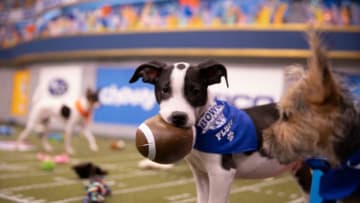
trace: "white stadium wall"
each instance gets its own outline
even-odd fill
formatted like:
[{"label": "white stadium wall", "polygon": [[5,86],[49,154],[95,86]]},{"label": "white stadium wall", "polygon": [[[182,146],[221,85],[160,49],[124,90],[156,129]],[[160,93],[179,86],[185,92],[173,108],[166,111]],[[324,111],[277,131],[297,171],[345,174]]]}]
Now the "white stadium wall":
[{"label": "white stadium wall", "polygon": [[[27,109],[31,108],[32,97],[40,86],[45,93],[50,83],[49,79],[53,77],[67,79],[71,93],[70,97],[79,96],[87,87],[96,88],[101,88],[100,97],[102,104],[99,108],[95,110],[92,120],[93,123],[92,128],[97,135],[114,136],[125,138],[133,138],[136,128],[142,121],[158,112],[158,106],[155,100],[152,85],[142,83],[140,80],[132,85],[127,82],[137,66],[147,61],[147,59],[124,60],[117,62],[110,61],[104,62],[80,62],[36,64],[25,67],[30,75],[30,81],[28,81],[28,104]],[[244,60],[240,61],[224,59],[219,59],[228,69],[229,88],[227,88],[223,78],[221,84],[214,85],[209,88],[212,93],[221,99],[225,99],[241,108],[272,102],[276,102],[280,97],[284,87],[284,68],[294,62],[305,64],[305,61],[278,60]],[[18,115],[14,116],[12,108],[14,106],[13,97],[8,95],[14,95],[14,74],[24,69],[2,68],[0,71],[0,95],[2,99],[0,107],[0,120],[7,120],[11,118],[16,119],[20,124],[24,124],[27,118],[28,111],[23,115]],[[340,62],[336,64],[338,70],[353,73],[359,73],[358,67],[360,67],[358,62],[350,63],[342,63]],[[59,130],[62,126],[61,122],[55,122],[52,127]],[[197,63],[202,61],[192,58],[185,60],[191,63]],[[177,61],[172,59],[164,59],[165,62],[171,63]]]},{"label": "white stadium wall", "polygon": [[263,66],[259,64],[255,65],[245,64],[226,64],[228,73],[229,88],[226,87],[226,84],[223,79],[221,85],[214,85],[209,88],[211,92],[215,95],[220,98],[228,101],[233,104],[239,108],[244,108],[278,101],[281,95],[283,86],[283,69],[278,67],[274,65],[267,65],[267,67]]}]

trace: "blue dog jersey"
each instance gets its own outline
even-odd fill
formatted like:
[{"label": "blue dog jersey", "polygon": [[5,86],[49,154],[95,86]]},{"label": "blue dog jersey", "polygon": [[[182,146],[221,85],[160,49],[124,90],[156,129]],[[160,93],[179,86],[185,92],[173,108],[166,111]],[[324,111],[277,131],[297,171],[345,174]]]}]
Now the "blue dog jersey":
[{"label": "blue dog jersey", "polygon": [[345,198],[349,196],[356,191],[360,189],[360,150],[359,150],[348,159],[339,167],[335,168],[330,168],[330,166],[326,160],[316,159],[309,159],[306,161],[309,166],[314,169],[318,169],[323,171],[324,173],[320,180],[319,194],[323,199],[328,200],[337,200]]},{"label": "blue dog jersey", "polygon": [[258,144],[255,127],[250,117],[245,112],[234,107],[223,101],[215,100],[216,104],[208,109],[202,116],[196,124],[196,140],[194,148],[200,151],[211,153],[227,154],[238,153],[255,150],[258,148]]}]

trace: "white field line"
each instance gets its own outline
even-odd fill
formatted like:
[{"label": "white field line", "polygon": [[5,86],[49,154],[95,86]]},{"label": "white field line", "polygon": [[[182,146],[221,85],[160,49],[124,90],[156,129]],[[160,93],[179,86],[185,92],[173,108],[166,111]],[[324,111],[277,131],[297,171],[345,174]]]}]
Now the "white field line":
[{"label": "white field line", "polygon": [[4,162],[0,162],[0,171],[1,173],[16,172],[29,172],[27,171],[31,170],[35,168],[28,165],[22,164],[12,164]]},{"label": "white field line", "polygon": [[[292,180],[291,178],[287,177],[285,178],[281,178],[270,181],[265,181],[251,185],[235,188],[231,190],[230,194],[232,194],[249,191],[258,190],[264,187],[271,186],[284,183]],[[176,201],[171,201],[171,203],[183,203],[196,202],[196,197],[193,197],[189,198]],[[298,202],[288,202],[291,203],[300,203]]]},{"label": "white field line", "polygon": [[[141,192],[149,190],[170,187],[191,183],[194,181],[193,178],[187,178],[189,179],[185,179],[174,181],[166,182],[158,184],[147,185],[139,187],[123,189],[114,191],[113,190],[112,194],[120,194],[137,192]],[[231,191],[231,194],[240,192],[251,191],[255,189],[259,189],[263,187],[275,185],[287,182],[293,179],[290,178],[282,178],[272,181],[267,181],[247,186],[240,187],[235,189]],[[79,201],[83,199],[85,197],[81,196],[52,202],[50,203],[65,203]],[[171,203],[179,203],[192,202],[196,201],[196,197],[192,198],[191,198],[174,202]]]},{"label": "white field line", "polygon": [[1,192],[7,191],[8,192],[17,192],[26,190],[39,189],[53,187],[68,185],[79,183],[79,180],[65,180],[63,181],[48,183],[33,184],[22,186],[13,187],[9,188],[5,188],[1,190],[0,191]]},{"label": "white field line", "polygon": [[[16,187],[3,189],[4,190],[0,190],[0,198],[6,199],[11,201],[24,203],[26,202],[37,203],[35,202],[40,203],[44,201],[45,200],[37,200],[26,198],[21,198],[10,193],[14,192],[18,192],[24,190],[35,189],[39,189],[43,188],[60,186],[74,184],[80,183],[80,180],[77,181],[62,179],[54,183],[39,184],[23,186]],[[139,177],[156,175],[159,173],[156,171],[137,171],[132,174],[127,174],[126,176],[122,176],[114,177],[117,179],[124,179],[128,178]]]},{"label": "white field line", "polygon": [[[0,192],[9,192],[20,191],[45,188],[61,186],[66,185],[76,184],[80,182],[81,182],[81,180],[77,180],[65,179],[60,181],[48,183],[33,184],[29,185],[19,186],[1,189]],[[147,176],[151,176],[156,175],[160,173],[160,171],[146,171],[138,170],[131,173],[124,175],[120,175],[108,176],[108,181],[115,179],[118,180],[130,178],[140,177]],[[56,174],[51,174],[54,175]]]},{"label": "white field line", "polygon": [[[95,156],[91,157],[91,161],[94,162],[98,160],[102,161],[100,162],[107,161],[120,161],[118,162],[137,159],[141,159],[141,155],[135,152],[128,152],[120,153],[122,152],[118,152],[116,153],[111,153],[110,155],[102,156]],[[1,163],[8,164],[19,164],[25,165],[27,166],[37,164],[35,163],[22,164],[25,162],[31,162],[36,161],[36,155],[28,155],[21,157],[17,158],[13,158],[10,160],[1,160],[0,164]],[[90,161],[87,157],[83,156],[81,157],[74,157],[70,159],[77,160],[83,162]]]},{"label": "white field line", "polygon": [[160,174],[156,171],[135,171],[135,172],[124,175],[120,175],[110,176],[106,179],[113,180],[119,180],[131,178],[141,177],[146,176],[151,176]]},{"label": "white field line", "polygon": [[[134,177],[149,176],[160,174],[161,173],[166,171],[156,170],[137,170],[132,173],[125,175],[110,175],[109,174],[108,179],[117,180],[125,179]],[[190,170],[185,166],[176,166],[176,170],[177,172],[181,171]],[[172,169],[168,170],[171,171]]]},{"label": "white field line", "polygon": [[[189,179],[184,179],[175,181],[171,181],[157,184],[154,184],[137,187],[124,189],[113,191],[112,194],[122,194],[127,193],[140,192],[154,189],[158,189],[163,188],[172,187],[180,185],[188,184],[193,182],[193,178],[187,178]],[[65,203],[79,201],[83,199],[85,197],[83,196],[75,197],[52,202],[50,203]]]},{"label": "white field line", "polygon": [[302,203],[306,202],[304,198],[302,197],[294,200],[292,200],[286,203]]},{"label": "white field line", "polygon": [[194,181],[193,178],[186,178],[188,179],[183,179],[175,181],[166,182],[158,184],[152,185],[147,185],[139,187],[131,188],[124,189],[115,191],[114,192],[113,194],[123,194],[137,192],[146,191],[150,189],[158,189],[168,187],[172,187],[180,185],[188,184],[193,182]]},{"label": "white field line", "polygon": [[[42,171],[29,173],[29,171],[25,172],[27,173],[18,173],[4,174],[0,174],[0,180],[5,180],[15,178],[32,177],[45,176],[49,175],[49,173]],[[103,168],[107,170],[116,168],[117,170],[122,169],[123,169],[127,166],[132,166],[137,165],[136,161],[138,161],[138,159],[135,159],[131,160],[127,160],[126,162],[122,162],[121,160],[117,163],[105,163],[100,165],[104,167]],[[54,174],[59,174],[72,171],[69,166],[69,168],[63,169],[56,169],[51,173]],[[34,167],[33,170],[35,171],[39,171]],[[39,164],[40,166],[40,161]],[[100,164],[95,164],[98,165]]]},{"label": "white field line", "polygon": [[183,203],[196,202],[197,200],[197,198],[196,197],[193,197],[189,198],[176,201],[170,201],[170,203]]},{"label": "white field line", "polygon": [[[30,176],[34,173],[29,173],[29,171],[38,171],[40,168],[41,161],[36,160],[36,158],[32,159],[34,160],[30,160],[34,163],[15,162],[11,162],[1,161],[0,164],[0,172],[5,173],[7,174],[0,174],[0,179],[16,178],[17,177]],[[97,165],[101,165],[104,169],[114,169],[124,168],[123,165],[137,165],[136,161],[140,161],[142,159],[138,157],[140,156],[130,156],[132,157],[127,157],[124,159],[119,159],[119,156],[117,159],[113,158],[105,158],[100,161],[98,161],[91,159],[91,161],[87,159],[72,158],[69,164],[68,165],[69,167],[78,163],[87,162],[91,162]],[[11,174],[7,173],[7,171],[11,171]],[[34,176],[39,176],[39,173],[35,173],[37,175]],[[114,165],[116,162],[117,166],[115,167]],[[46,175],[46,173],[42,174]]]},{"label": "white field line", "polygon": [[[0,193],[0,197],[10,200],[18,202],[25,202],[29,201],[25,198],[20,198],[13,195],[8,195],[5,193],[16,191],[26,190],[30,189],[39,188],[45,188],[51,186],[61,186],[65,185],[78,183],[80,181],[63,180],[56,183],[44,184],[36,184],[32,185],[9,188]],[[186,184],[193,182],[193,178],[188,178],[190,179],[185,179],[176,181],[172,181],[163,183],[132,188],[118,190],[113,192],[113,194],[120,194],[136,192],[144,191],[152,189],[157,189],[161,188],[170,187]],[[241,192],[254,190],[259,189],[263,187],[279,184],[290,181],[290,178],[283,178],[272,181],[268,181],[255,184],[247,186],[236,188],[231,191],[231,194]],[[82,200],[83,196],[79,197],[75,197],[53,202],[54,203],[64,203]],[[196,201],[196,198],[191,198],[182,200],[172,203],[180,203],[191,202]],[[303,199],[294,200],[288,203],[299,203]],[[151,174],[153,173],[148,173]],[[145,175],[147,174],[142,174]],[[127,176],[130,177],[132,176]]]},{"label": "white field line", "polygon": [[191,194],[189,193],[184,193],[180,194],[176,194],[169,196],[165,196],[167,197],[163,198],[169,201],[173,201],[186,199],[191,197]]},{"label": "white field line", "polygon": [[[0,180],[16,179],[17,178],[30,177],[47,176],[50,174],[44,171],[45,172],[31,172],[30,174],[29,170],[27,173],[18,173],[4,174],[0,175]],[[72,169],[66,168],[68,169],[54,169],[56,170],[52,172],[51,171],[51,175],[59,174],[67,172],[68,172]]]},{"label": "white field line", "polygon": [[[11,162],[9,163],[20,161],[18,162],[30,161],[34,159],[34,157],[36,157],[35,155],[26,153],[27,154],[23,154],[19,156],[14,156],[2,157],[2,161],[7,162]],[[11,158],[7,160],[6,158]]]},{"label": "white field line", "polygon": [[281,178],[270,181],[264,181],[260,183],[255,184],[232,189],[230,193],[232,194],[247,191],[251,191],[261,189],[263,187],[264,187],[272,185],[280,184],[294,180],[290,177],[283,177],[285,178]]},{"label": "white field line", "polygon": [[43,200],[36,200],[32,197],[22,197],[22,195],[18,195],[3,193],[0,192],[0,198],[5,199],[11,201],[13,201],[17,203],[37,203],[46,202]]},{"label": "white field line", "polygon": [[121,152],[117,152],[115,153],[110,155],[102,156],[91,157],[91,159],[90,159],[86,157],[75,157],[74,159],[85,161],[86,160],[94,162],[98,160],[101,162],[112,161],[120,161],[118,162],[124,161],[136,159],[141,159],[141,155],[138,153],[131,153],[133,152],[126,154],[121,154]]}]

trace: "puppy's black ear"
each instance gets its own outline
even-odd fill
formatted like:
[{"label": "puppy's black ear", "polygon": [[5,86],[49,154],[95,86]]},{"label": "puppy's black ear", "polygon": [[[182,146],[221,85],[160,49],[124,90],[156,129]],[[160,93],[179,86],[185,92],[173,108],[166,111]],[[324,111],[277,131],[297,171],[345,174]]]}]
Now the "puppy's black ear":
[{"label": "puppy's black ear", "polygon": [[148,83],[154,84],[164,68],[166,67],[166,64],[162,62],[156,61],[150,61],[150,62],[143,64],[138,67],[133,75],[129,81],[131,83],[135,82],[141,77],[143,78],[143,82]]},{"label": "puppy's black ear", "polygon": [[228,82],[227,75],[227,71],[224,65],[216,61],[212,60],[209,60],[199,64],[198,67],[198,69],[199,67],[201,78],[202,76],[209,86],[210,85],[221,82],[221,77],[224,76],[225,78],[227,87],[229,87]]},{"label": "puppy's black ear", "polygon": [[86,95],[87,97],[93,94],[93,92],[92,88],[88,87],[86,89]]},{"label": "puppy's black ear", "polygon": [[98,96],[99,94],[99,90],[100,89],[96,90],[91,89],[93,88],[87,87],[86,92],[86,97],[89,102],[98,102],[99,100]]}]

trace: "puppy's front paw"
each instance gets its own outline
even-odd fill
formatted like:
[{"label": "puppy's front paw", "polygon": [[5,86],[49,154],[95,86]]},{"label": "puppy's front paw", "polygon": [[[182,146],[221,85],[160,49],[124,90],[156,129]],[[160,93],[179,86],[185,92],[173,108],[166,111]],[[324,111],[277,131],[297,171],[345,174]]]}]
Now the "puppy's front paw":
[{"label": "puppy's front paw", "polygon": [[17,141],[16,141],[14,149],[17,151],[21,151],[21,142]]},{"label": "puppy's front paw", "polygon": [[148,159],[144,159],[138,162],[138,167],[141,169],[153,169],[168,170],[174,167],[174,164],[160,164],[152,161]]},{"label": "puppy's front paw", "polygon": [[98,146],[95,144],[94,145],[90,145],[90,149],[95,152],[99,150]]}]

